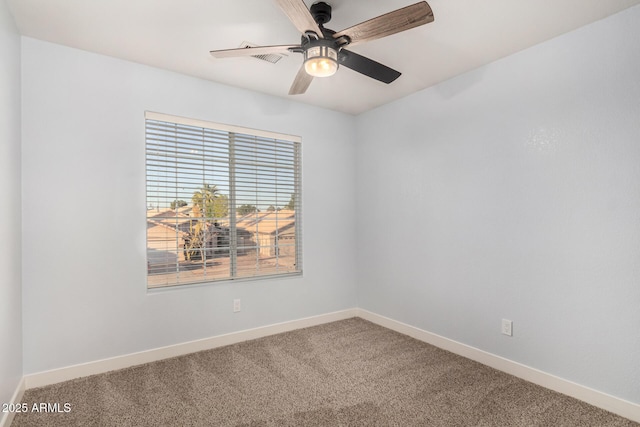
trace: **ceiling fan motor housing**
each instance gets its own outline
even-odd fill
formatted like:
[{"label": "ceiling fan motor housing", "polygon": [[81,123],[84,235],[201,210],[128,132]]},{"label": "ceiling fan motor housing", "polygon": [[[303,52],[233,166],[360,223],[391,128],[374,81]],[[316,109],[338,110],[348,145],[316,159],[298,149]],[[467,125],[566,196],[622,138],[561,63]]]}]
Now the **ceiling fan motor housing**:
[{"label": "ceiling fan motor housing", "polygon": [[330,21],[332,16],[331,13],[332,9],[330,5],[324,2],[317,2],[310,7],[310,11],[313,17],[317,24],[321,26],[326,23]]}]

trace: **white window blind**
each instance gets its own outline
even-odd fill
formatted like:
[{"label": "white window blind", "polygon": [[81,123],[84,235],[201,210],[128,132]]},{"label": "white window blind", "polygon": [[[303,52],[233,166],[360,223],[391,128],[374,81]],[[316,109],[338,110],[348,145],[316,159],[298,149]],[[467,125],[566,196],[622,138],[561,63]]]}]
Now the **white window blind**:
[{"label": "white window blind", "polygon": [[301,166],[300,139],[296,137],[146,112],[147,242],[148,287],[153,288],[223,280],[297,274],[302,272],[301,235]]}]

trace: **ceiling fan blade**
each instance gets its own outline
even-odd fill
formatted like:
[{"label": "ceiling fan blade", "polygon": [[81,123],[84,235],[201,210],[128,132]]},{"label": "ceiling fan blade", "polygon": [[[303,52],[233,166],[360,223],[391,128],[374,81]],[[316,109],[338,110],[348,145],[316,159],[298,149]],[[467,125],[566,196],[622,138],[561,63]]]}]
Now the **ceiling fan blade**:
[{"label": "ceiling fan blade", "polygon": [[296,95],[305,93],[314,78],[305,71],[304,63],[299,70],[289,91],[289,95]]},{"label": "ceiling fan blade", "polygon": [[283,11],[298,30],[300,32],[304,34],[308,30],[315,32],[318,36],[322,37],[322,32],[305,4],[303,0],[276,0],[276,2]]},{"label": "ceiling fan blade", "polygon": [[210,51],[210,54],[216,58],[225,58],[232,57],[251,56],[273,54],[283,54],[290,53],[289,48],[299,48],[299,45],[276,45],[272,46],[250,47],[232,49],[218,50]]},{"label": "ceiling fan blade", "polygon": [[351,27],[336,33],[332,36],[337,39],[342,36],[347,36],[351,40],[350,45],[369,41],[384,37],[432,22],[434,18],[432,10],[426,1],[422,1],[417,3],[374,18]]},{"label": "ceiling fan blade", "polygon": [[344,66],[379,81],[389,84],[398,78],[401,74],[400,72],[368,58],[347,50],[342,49],[339,54],[338,59],[339,63]]}]

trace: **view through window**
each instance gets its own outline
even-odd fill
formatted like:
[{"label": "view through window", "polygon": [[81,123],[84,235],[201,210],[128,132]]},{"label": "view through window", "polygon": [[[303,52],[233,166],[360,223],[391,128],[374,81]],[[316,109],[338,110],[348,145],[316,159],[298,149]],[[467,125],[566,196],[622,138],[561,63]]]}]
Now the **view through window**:
[{"label": "view through window", "polygon": [[291,136],[146,112],[147,238],[148,287],[153,288],[214,281],[301,273],[301,187],[300,138]]}]

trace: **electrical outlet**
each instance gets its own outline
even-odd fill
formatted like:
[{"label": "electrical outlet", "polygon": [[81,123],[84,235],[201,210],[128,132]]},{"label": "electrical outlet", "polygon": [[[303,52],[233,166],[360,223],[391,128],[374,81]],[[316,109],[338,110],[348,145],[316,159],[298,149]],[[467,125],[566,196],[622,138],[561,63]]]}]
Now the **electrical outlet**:
[{"label": "electrical outlet", "polygon": [[240,312],[241,310],[241,300],[239,299],[234,299],[233,302],[233,312]]},{"label": "electrical outlet", "polygon": [[513,328],[512,330],[513,325],[513,321],[506,319],[502,319],[502,326],[501,330],[502,334],[509,336],[512,336]]}]

